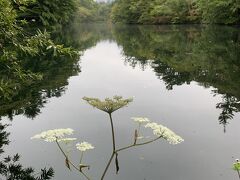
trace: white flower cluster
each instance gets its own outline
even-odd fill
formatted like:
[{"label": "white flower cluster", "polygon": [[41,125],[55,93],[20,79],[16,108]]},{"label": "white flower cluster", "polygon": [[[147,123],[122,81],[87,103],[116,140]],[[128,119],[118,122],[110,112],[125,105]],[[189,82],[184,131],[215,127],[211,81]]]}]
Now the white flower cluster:
[{"label": "white flower cluster", "polygon": [[65,135],[69,135],[73,134],[73,131],[75,130],[68,128],[64,129],[55,129],[41,132],[41,133],[36,135],[30,138],[33,139],[42,139],[48,142],[53,142],[57,140],[60,141],[68,141],[77,140],[74,138],[69,139],[71,138],[64,138]]},{"label": "white flower cluster", "polygon": [[65,142],[63,143],[67,144],[73,141],[77,140],[77,138],[61,138],[63,139],[58,139],[58,142]]},{"label": "white flower cluster", "polygon": [[99,98],[93,98],[85,97],[82,99],[88,102],[88,103],[94,107],[99,109],[105,112],[110,113],[111,113],[117,110],[126,106],[131,102],[132,102],[132,98],[124,99],[120,96],[115,96],[112,98],[106,98],[103,100],[97,99]]},{"label": "white flower cluster", "polygon": [[154,122],[150,122],[152,123],[148,123],[144,126],[147,128],[151,128],[153,130],[153,134],[157,136],[161,136],[165,139],[171,144],[176,144],[180,143],[184,141],[181,137],[174,133],[173,131],[166,127],[162,125],[158,124]]},{"label": "white flower cluster", "polygon": [[76,148],[80,151],[85,152],[83,151],[94,149],[94,145],[93,147],[90,143],[86,142],[81,142],[83,143],[78,143],[76,144]]},{"label": "white flower cluster", "polygon": [[144,124],[149,122],[151,121],[147,118],[143,117],[133,117],[130,119],[132,119],[136,122],[140,124]]}]

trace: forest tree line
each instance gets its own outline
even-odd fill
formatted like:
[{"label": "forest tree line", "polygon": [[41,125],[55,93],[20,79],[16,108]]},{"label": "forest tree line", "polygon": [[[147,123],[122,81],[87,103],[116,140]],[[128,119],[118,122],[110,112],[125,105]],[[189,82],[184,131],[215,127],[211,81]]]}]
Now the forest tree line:
[{"label": "forest tree line", "polygon": [[[17,11],[20,18],[29,19],[34,19],[39,23],[45,26],[51,24],[64,24],[69,22],[74,19],[80,22],[90,22],[107,21],[115,23],[119,22],[129,24],[200,24],[204,23],[209,24],[227,24],[231,25],[240,23],[240,0],[116,0],[104,2],[98,2],[94,0],[70,0],[66,1],[58,0],[12,0],[14,7]],[[25,2],[23,7],[20,3],[19,2]]]},{"label": "forest tree line", "polygon": [[111,13],[111,17],[113,22],[121,22],[129,24],[167,24],[190,23],[198,23],[221,24],[240,24],[240,0],[115,0]]}]

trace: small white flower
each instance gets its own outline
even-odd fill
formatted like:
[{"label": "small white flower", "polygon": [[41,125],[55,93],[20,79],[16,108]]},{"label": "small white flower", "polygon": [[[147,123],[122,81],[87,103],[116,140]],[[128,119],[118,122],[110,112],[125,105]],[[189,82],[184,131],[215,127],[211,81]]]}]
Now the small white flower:
[{"label": "small white flower", "polygon": [[153,134],[157,136],[161,136],[171,144],[176,144],[180,143],[184,141],[181,137],[176,134],[171,130],[168,128],[164,126],[153,122],[154,123],[148,123],[144,126],[147,128],[151,128],[153,130]]},{"label": "small white flower", "polygon": [[33,139],[42,139],[48,142],[53,142],[60,139],[63,139],[65,135],[69,135],[73,134],[73,131],[75,130],[68,128],[64,129],[55,129],[41,132],[41,133],[36,135],[30,138]]},{"label": "small white flower", "polygon": [[153,130],[159,128],[159,125],[157,123],[151,122],[153,123],[148,123],[144,126],[147,128],[149,127],[150,128]]},{"label": "small white flower", "polygon": [[83,143],[77,143],[76,146],[77,149],[83,152],[87,150],[89,150],[94,149],[94,145],[93,147],[90,143],[86,142],[81,142]]},{"label": "small white flower", "polygon": [[132,119],[136,122],[140,124],[144,124],[149,122],[151,121],[147,118],[143,117],[133,117],[130,119]]},{"label": "small white flower", "polygon": [[58,142],[63,142],[67,144],[73,141],[77,140],[77,138],[61,138],[63,139],[58,139]]}]

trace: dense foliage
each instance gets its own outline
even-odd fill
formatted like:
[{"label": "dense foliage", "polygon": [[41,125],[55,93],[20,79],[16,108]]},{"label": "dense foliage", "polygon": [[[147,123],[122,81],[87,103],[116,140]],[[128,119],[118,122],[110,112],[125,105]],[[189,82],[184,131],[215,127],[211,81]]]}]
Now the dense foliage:
[{"label": "dense foliage", "polygon": [[154,0],[150,1],[146,0],[116,0],[113,6],[111,14],[113,22],[118,22],[142,24],[153,24],[176,23],[210,23],[231,24],[235,24],[240,23],[240,1],[232,0],[175,0]]},{"label": "dense foliage", "polygon": [[[41,110],[45,105],[50,97],[58,97],[62,96],[67,88],[68,82],[69,77],[77,75],[80,71],[80,67],[78,62],[78,58],[73,57],[57,56],[50,57],[46,56],[37,57],[33,56],[34,57],[26,58],[23,62],[22,67],[31,71],[32,72],[38,72],[42,77],[41,81],[37,81],[28,85],[23,83],[19,82],[20,86],[17,91],[12,91],[9,98],[0,97],[0,116],[7,116],[11,120],[13,116],[21,114],[29,118],[34,118],[41,113]],[[71,45],[72,46],[80,51],[84,50],[95,45],[101,38],[106,39],[111,38],[110,32],[106,31],[106,24],[99,25],[101,24],[96,25],[86,24],[83,25],[78,23],[66,29],[57,33],[54,33],[54,41],[63,43],[67,46]]]},{"label": "dense foliage", "polygon": [[[18,92],[25,91],[24,89],[30,85],[45,81],[50,76],[51,72],[47,70],[53,67],[57,68],[61,67],[61,71],[71,66],[75,66],[78,53],[71,48],[67,48],[63,45],[60,45],[64,42],[66,46],[82,46],[78,43],[70,42],[66,42],[66,33],[63,27],[69,25],[75,17],[82,22],[89,21],[101,21],[106,20],[110,11],[110,3],[97,3],[92,0],[70,0],[66,1],[60,0],[1,0],[0,4],[0,73],[1,77],[0,82],[0,102],[6,102],[6,100],[18,102],[17,96]],[[83,50],[83,47],[76,47]],[[71,74],[73,72],[65,71]],[[51,37],[49,32],[51,32]]]},{"label": "dense foliage", "polygon": [[17,13],[18,19],[24,19],[35,22],[39,25],[40,24],[41,24],[46,27],[52,26],[55,25],[66,25],[74,16],[74,12],[75,14],[77,3],[76,5],[76,0],[67,0],[69,1],[61,0],[21,0],[15,1],[17,0],[12,0],[12,2],[13,6]]},{"label": "dense foliage", "polygon": [[[37,64],[44,59],[49,62],[54,63],[68,57],[72,57],[77,55],[77,52],[76,52],[70,48],[66,48],[62,45],[58,45],[53,42],[50,37],[49,33],[45,31],[36,30],[29,32],[24,27],[26,24],[31,25],[31,22],[27,22],[19,17],[18,14],[14,8],[12,3],[8,0],[2,0],[0,3],[0,47],[1,45],[0,54],[0,97],[1,101],[4,99],[11,99],[22,87],[27,86],[33,83],[42,79],[43,77],[41,71],[35,71],[31,69],[26,66],[31,58],[31,63]],[[22,1],[27,6],[29,1]]]},{"label": "dense foliage", "polygon": [[211,23],[230,24],[239,24],[240,22],[240,1],[238,0],[210,0],[212,1],[204,0],[198,0],[198,8],[201,13],[202,17],[202,21],[207,23]]},{"label": "dense foliage", "polygon": [[97,3],[96,1],[92,0],[77,0],[77,8],[78,8],[77,12],[76,17],[78,20],[78,21],[85,22],[107,21],[109,18],[111,10],[111,3],[107,3],[103,2]]}]

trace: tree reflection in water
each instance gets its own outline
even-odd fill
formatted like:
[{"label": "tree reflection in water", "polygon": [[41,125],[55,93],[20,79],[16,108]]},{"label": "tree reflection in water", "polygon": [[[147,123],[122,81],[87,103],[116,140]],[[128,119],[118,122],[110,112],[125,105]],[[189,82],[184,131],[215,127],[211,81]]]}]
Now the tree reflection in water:
[{"label": "tree reflection in water", "polygon": [[[76,24],[61,32],[55,32],[53,35],[57,43],[63,43],[68,46],[72,46],[80,51],[84,50],[95,45],[99,41],[108,39],[116,42],[123,48],[122,52],[125,57],[125,62],[134,67],[139,64],[143,69],[149,66],[153,69],[157,77],[165,82],[166,89],[171,90],[176,86],[192,83],[193,81],[206,88],[213,87],[215,95],[222,95],[222,101],[215,106],[221,111],[219,115],[219,123],[224,125],[224,133],[228,123],[240,109],[240,80],[239,76],[240,72],[240,36],[239,29],[233,27],[205,26],[127,26],[122,25],[110,27],[104,25],[80,25]],[[26,59],[23,63],[23,67],[34,72],[43,74],[43,80],[30,86],[23,86],[20,90],[13,92],[10,99],[5,99],[0,96],[0,116],[8,116],[10,120],[16,115],[23,114],[29,118],[34,118],[41,113],[41,110],[45,105],[49,98],[62,96],[67,88],[69,77],[76,75],[80,72],[79,59],[75,58],[61,59],[56,60],[39,58],[40,59]],[[4,74],[0,70],[0,81]],[[11,80],[7,83],[11,84]]]},{"label": "tree reflection in water", "polygon": [[2,124],[1,119],[0,122],[0,158],[1,156],[0,163],[0,179],[3,178],[7,180],[50,180],[54,176],[54,172],[53,168],[48,168],[50,169],[44,168],[40,170],[42,171],[38,173],[37,174],[33,168],[34,167],[29,167],[25,168],[19,161],[20,161],[20,156],[18,153],[12,156],[1,157],[4,153],[4,146],[8,145],[10,143],[7,137],[11,134],[7,132],[6,133],[6,129],[7,125]]},{"label": "tree reflection in water", "polygon": [[177,85],[189,84],[194,81],[207,88],[214,87],[214,95],[222,95],[222,102],[217,103],[216,108],[222,111],[219,116],[219,123],[224,125],[224,132],[226,132],[226,126],[231,119],[233,119],[235,113],[240,112],[240,80],[239,76],[240,72],[240,33],[239,29],[232,27],[206,26],[120,26],[115,26],[113,33],[117,42],[123,49],[123,54],[125,57],[125,63],[129,63],[133,68],[137,65],[141,66],[143,69],[147,66],[152,67],[158,77],[166,83],[166,89],[171,90]]},{"label": "tree reflection in water", "polygon": [[[62,96],[65,92],[67,88],[68,82],[68,78],[72,76],[76,76],[81,71],[79,63],[79,57],[74,57],[60,58],[56,59],[47,57],[39,57],[34,59],[27,57],[23,62],[23,66],[27,72],[27,70],[30,70],[33,72],[39,73],[43,76],[43,80],[30,85],[25,85],[18,82],[20,87],[18,91],[14,91],[8,96],[12,97],[10,99],[6,98],[0,94],[0,117],[7,116],[11,121],[15,115],[22,114],[29,118],[35,119],[34,118],[41,113],[41,110],[51,97],[58,97]],[[59,44],[65,44],[66,46],[70,46],[77,50],[81,52],[95,45],[99,41],[103,39],[112,39],[112,36],[110,32],[106,30],[107,28],[105,24],[99,24],[95,27],[88,24],[74,24],[70,27],[68,27],[62,31],[56,32],[51,32],[55,42]],[[4,79],[5,72],[0,68],[0,81]],[[10,86],[12,82],[10,78],[7,82]]]},{"label": "tree reflection in water", "polygon": [[[74,31],[69,33],[65,32],[63,36],[55,36],[60,37],[64,37],[67,45],[74,45],[81,51],[93,46],[99,41],[103,39],[115,40],[123,49],[123,54],[125,57],[125,62],[134,67],[138,65],[143,69],[149,66],[153,69],[157,77],[165,82],[166,89],[171,90],[176,86],[192,83],[193,81],[206,88],[213,87],[213,91],[214,95],[221,95],[223,100],[216,104],[216,108],[221,110],[218,120],[223,125],[225,133],[227,124],[234,118],[234,114],[240,111],[240,81],[239,77],[240,71],[240,34],[238,29],[231,27],[227,27],[209,26],[205,27],[193,26],[140,26],[114,26],[111,32],[103,27],[99,29],[86,26],[77,33]],[[81,71],[77,59],[61,59],[59,63],[46,59],[40,59],[39,61],[25,60],[25,68],[33,71],[42,73],[44,78],[42,82],[28,86],[23,86],[20,91],[14,93],[11,99],[0,99],[0,116],[8,116],[11,120],[14,115],[23,114],[32,119],[42,112],[41,110],[50,97],[60,97],[66,90],[68,83],[68,77],[76,75]],[[115,160],[116,171],[120,170],[119,169],[118,153],[123,150],[138,145],[136,141],[137,133],[133,133],[133,144],[113,151],[102,179],[104,178],[110,164]],[[3,129],[7,128],[1,124],[0,129],[0,154],[3,150],[3,145],[8,145],[8,133]],[[21,167],[18,172],[26,172],[26,168]],[[2,160],[2,166],[10,160],[9,157],[6,161]],[[16,157],[11,157],[11,160],[19,159]],[[71,38],[73,33],[76,37]],[[58,42],[62,42],[61,38]],[[32,175],[29,170],[30,176]]]}]

